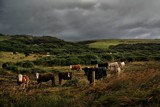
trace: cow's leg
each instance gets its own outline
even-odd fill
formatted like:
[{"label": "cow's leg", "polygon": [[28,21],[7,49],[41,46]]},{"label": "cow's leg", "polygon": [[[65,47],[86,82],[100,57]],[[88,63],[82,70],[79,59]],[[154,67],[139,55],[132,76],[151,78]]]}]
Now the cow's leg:
[{"label": "cow's leg", "polygon": [[21,89],[24,89],[24,83],[21,84]]},{"label": "cow's leg", "polygon": [[26,84],[24,82],[23,84],[23,88],[21,89],[25,89]]},{"label": "cow's leg", "polygon": [[20,90],[22,88],[22,84],[20,84],[19,87]]},{"label": "cow's leg", "polygon": [[119,72],[118,70],[117,75],[120,76],[120,71]]},{"label": "cow's leg", "polygon": [[53,79],[52,82],[52,86],[55,86],[55,79]]},{"label": "cow's leg", "polygon": [[42,83],[43,82],[40,82],[39,87],[41,87]]},{"label": "cow's leg", "polygon": [[92,80],[88,81],[91,83],[89,84],[92,84]]},{"label": "cow's leg", "polygon": [[62,81],[62,79],[59,79],[59,85],[61,85]]},{"label": "cow's leg", "polygon": [[29,83],[29,81],[26,82],[26,87],[28,87]]},{"label": "cow's leg", "polygon": [[40,82],[37,83],[37,88],[40,88],[42,83]]},{"label": "cow's leg", "polygon": [[22,89],[24,89],[25,86],[23,85],[26,83],[21,83],[19,88]]}]

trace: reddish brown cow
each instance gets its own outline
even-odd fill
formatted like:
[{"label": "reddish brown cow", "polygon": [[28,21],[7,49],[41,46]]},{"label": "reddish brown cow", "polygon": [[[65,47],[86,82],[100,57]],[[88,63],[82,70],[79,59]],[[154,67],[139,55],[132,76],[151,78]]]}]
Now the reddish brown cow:
[{"label": "reddish brown cow", "polygon": [[70,69],[73,70],[75,70],[80,71],[81,69],[81,65],[77,64],[79,65],[70,65]]},{"label": "reddish brown cow", "polygon": [[72,72],[60,72],[58,73],[59,81],[60,86],[62,82],[62,78],[64,80],[71,80],[72,78]]},{"label": "reddish brown cow", "polygon": [[24,88],[28,87],[29,81],[29,77],[26,75],[18,74],[17,79],[17,84],[21,87],[19,88],[26,89]]},{"label": "reddish brown cow", "polygon": [[43,74],[36,73],[37,83],[39,86],[40,87],[42,83],[42,82],[46,82],[50,80],[52,81],[52,86],[55,86],[55,77],[53,73],[49,73]]}]

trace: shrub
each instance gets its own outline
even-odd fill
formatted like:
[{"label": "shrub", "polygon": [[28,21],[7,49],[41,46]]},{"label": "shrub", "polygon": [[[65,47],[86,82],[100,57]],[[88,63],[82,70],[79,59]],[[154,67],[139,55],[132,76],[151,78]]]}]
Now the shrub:
[{"label": "shrub", "polygon": [[13,72],[17,72],[18,71],[18,67],[15,65],[9,65],[11,66],[7,67],[8,70],[12,70]]},{"label": "shrub", "polygon": [[160,61],[160,56],[152,56],[148,58],[151,60]]},{"label": "shrub", "polygon": [[149,61],[149,59],[145,56],[136,56],[135,59],[137,61]]},{"label": "shrub", "polygon": [[97,55],[93,54],[86,54],[78,56],[79,60],[80,58],[83,64],[90,64],[92,60],[95,60],[99,62],[100,60],[100,59]]},{"label": "shrub", "polygon": [[32,68],[31,71],[31,73],[37,73],[35,72],[41,73],[43,73],[48,72],[42,69],[36,68]]},{"label": "shrub", "polygon": [[20,70],[19,68],[19,73],[23,74],[26,73],[31,73],[33,71],[31,69],[25,68],[21,68]]},{"label": "shrub", "polygon": [[51,61],[48,61],[51,63],[52,61],[52,64],[57,65],[67,65],[76,64],[80,64],[81,62],[81,58],[80,60],[77,56],[71,55],[72,56],[65,55],[61,55],[63,56],[58,56],[58,57]]},{"label": "shrub", "polygon": [[75,78],[73,79],[68,81],[64,84],[62,85],[66,87],[73,86],[77,86],[79,81],[77,78]]},{"label": "shrub", "polygon": [[111,61],[113,60],[113,56],[108,54],[104,54],[101,56],[101,60],[102,62]]},{"label": "shrub", "polygon": [[131,56],[126,56],[124,59],[129,62],[131,62],[135,61],[135,57]]},{"label": "shrub", "polygon": [[40,59],[36,59],[36,60],[32,62],[36,65],[43,65],[41,64],[45,65],[46,61],[46,59],[44,58],[38,58]]},{"label": "shrub", "polygon": [[34,65],[34,63],[30,61],[22,61],[24,62],[19,62],[15,65],[18,65],[25,68],[32,68]]},{"label": "shrub", "polygon": [[72,57],[70,57],[66,59],[64,63],[62,61],[62,65],[66,65],[79,64],[81,63],[81,60],[78,58],[74,56]]},{"label": "shrub", "polygon": [[10,62],[6,62],[2,64],[2,68],[6,69],[10,66],[15,64],[11,62]]},{"label": "shrub", "polygon": [[154,105],[154,107],[158,107],[160,104],[160,87],[156,87],[158,88],[153,89],[148,96],[148,97],[152,99],[149,100],[150,105],[153,107]]}]

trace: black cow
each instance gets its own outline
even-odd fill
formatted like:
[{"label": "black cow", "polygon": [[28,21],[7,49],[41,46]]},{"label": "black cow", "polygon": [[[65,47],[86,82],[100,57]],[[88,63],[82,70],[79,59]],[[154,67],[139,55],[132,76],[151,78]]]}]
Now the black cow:
[{"label": "black cow", "polygon": [[62,78],[64,80],[71,80],[72,78],[72,72],[59,72],[58,74],[59,82],[60,86],[62,82]]},{"label": "black cow", "polygon": [[98,63],[98,61],[91,61],[91,65],[99,64]]},{"label": "black cow", "polygon": [[25,57],[29,56],[31,54],[27,53],[23,53],[25,54]]},{"label": "black cow", "polygon": [[88,80],[90,83],[91,85],[92,81],[92,72],[95,71],[95,79],[99,80],[100,79],[107,76],[107,72],[106,67],[102,67],[94,68],[96,67],[92,68],[84,67],[86,68],[81,69],[84,70],[85,74],[86,75]]},{"label": "black cow", "polygon": [[16,55],[18,53],[16,51],[12,51],[14,52],[12,53]]},{"label": "black cow", "polygon": [[107,62],[105,63],[98,64],[98,67],[104,67],[108,68],[108,64],[109,65]]}]

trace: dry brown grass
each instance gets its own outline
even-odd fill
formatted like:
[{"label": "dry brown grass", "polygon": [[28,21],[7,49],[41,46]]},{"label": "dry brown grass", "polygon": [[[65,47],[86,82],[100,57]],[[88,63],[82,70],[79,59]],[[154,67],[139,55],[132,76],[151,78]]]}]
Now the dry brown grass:
[{"label": "dry brown grass", "polygon": [[30,55],[26,57],[24,53],[21,53],[13,54],[13,52],[4,52],[0,51],[0,62],[11,62],[24,61],[28,60],[31,61],[35,60],[40,57],[46,57],[46,55],[40,54],[30,54]]},{"label": "dry brown grass", "polygon": [[[71,71],[68,66],[57,66],[45,69],[56,69],[60,71],[66,72],[69,71],[73,72],[73,80],[78,80],[76,86],[63,86],[58,85],[58,78],[56,74],[56,82],[57,86],[55,87],[51,87],[51,82],[42,83],[42,87],[41,88],[37,88],[36,86],[36,82],[35,75],[31,74],[29,74],[31,81],[29,88],[25,90],[20,90],[17,85],[16,82],[16,74],[12,73],[8,74],[8,73],[2,75],[1,73],[0,78],[0,86],[1,84],[0,91],[0,96],[6,96],[5,98],[11,99],[9,98],[11,98],[17,101],[22,100],[20,95],[24,95],[32,97],[39,95],[42,97],[45,96],[56,96],[56,98],[60,97],[61,99],[66,98],[62,95],[68,96],[72,96],[70,100],[74,99],[74,103],[78,106],[90,106],[94,104],[98,106],[98,105],[102,106],[107,105],[109,104],[104,103],[107,101],[111,103],[113,103],[113,102],[118,105],[134,105],[138,104],[141,105],[141,101],[146,97],[147,101],[150,97],[151,98],[149,93],[150,93],[158,87],[160,87],[160,72],[159,67],[160,63],[158,62],[135,62],[131,63],[128,63],[125,68],[124,71],[119,77],[113,76],[108,77],[102,80],[96,80],[95,86],[90,85],[88,81],[84,75],[83,71],[78,72],[76,71]],[[62,82],[62,84],[64,84],[68,82],[67,80]]]}]

